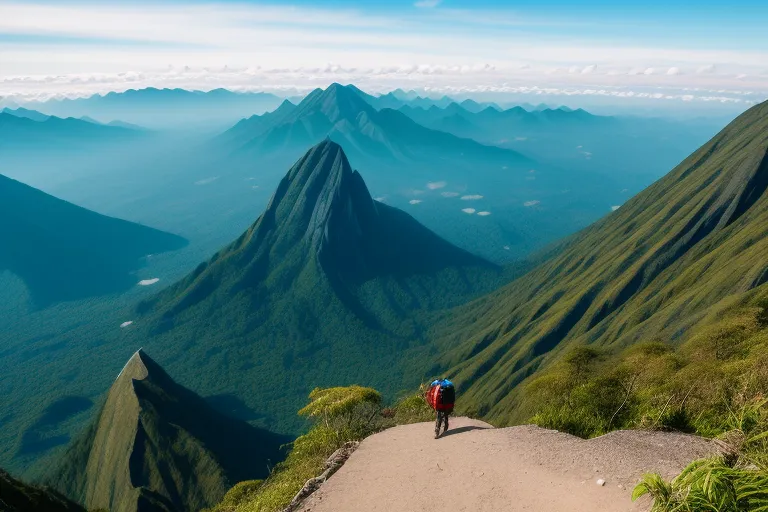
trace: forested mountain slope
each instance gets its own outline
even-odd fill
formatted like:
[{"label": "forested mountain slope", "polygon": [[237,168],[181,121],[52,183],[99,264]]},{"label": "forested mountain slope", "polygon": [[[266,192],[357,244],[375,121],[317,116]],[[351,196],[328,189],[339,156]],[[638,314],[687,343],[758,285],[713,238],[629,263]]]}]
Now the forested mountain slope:
[{"label": "forested mountain slope", "polygon": [[553,362],[569,347],[586,342],[619,348],[643,340],[677,341],[683,339],[688,329],[726,306],[734,304],[768,280],[768,133],[768,102],[751,108],[667,175],[612,214],[562,243],[555,255],[523,277],[484,298],[459,309],[443,326],[444,365],[461,385],[463,403],[496,422],[520,421],[514,406],[522,382],[540,368]]}]

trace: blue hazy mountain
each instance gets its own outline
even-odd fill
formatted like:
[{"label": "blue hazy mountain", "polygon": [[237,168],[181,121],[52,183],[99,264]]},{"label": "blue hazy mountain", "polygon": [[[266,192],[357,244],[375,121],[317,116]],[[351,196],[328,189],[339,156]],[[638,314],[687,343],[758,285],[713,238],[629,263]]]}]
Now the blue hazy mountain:
[{"label": "blue hazy mountain", "polygon": [[576,171],[600,172],[619,180],[625,179],[621,188],[638,189],[683,159],[694,148],[706,141],[713,134],[708,126],[699,127],[660,119],[605,116],[594,115],[582,109],[550,108],[544,105],[527,109],[519,106],[503,110],[492,107],[478,109],[482,105],[465,101],[460,104],[452,103],[446,107],[415,108],[407,104],[398,110],[425,126],[475,140],[483,143],[516,150],[543,162]]},{"label": "blue hazy mountain", "polygon": [[180,89],[168,89],[147,88],[138,90],[130,89],[124,92],[111,92],[104,95],[94,95],[86,98],[68,99],[53,99],[43,102],[31,102],[26,105],[49,114],[64,117],[78,117],[87,116],[104,123],[117,120],[150,128],[204,128],[215,129],[219,126],[231,125],[239,119],[254,114],[259,114],[276,108],[282,100],[273,94],[258,92],[235,92],[224,89],[217,89],[206,92]]},{"label": "blue hazy mountain", "polygon": [[27,116],[21,117],[8,113],[0,113],[0,151],[7,151],[18,152],[25,149],[37,150],[58,148],[63,149],[72,149],[107,142],[114,142],[130,140],[140,135],[137,131],[121,127],[109,126],[102,125],[79,119],[50,116],[37,120]]},{"label": "blue hazy mountain", "polygon": [[401,161],[428,160],[433,166],[460,155],[466,159],[476,156],[485,160],[492,159],[501,164],[512,165],[530,165],[531,161],[519,153],[482,145],[472,140],[461,139],[447,133],[427,128],[415,122],[401,112],[386,108],[378,110],[370,104],[372,98],[355,87],[333,84],[326,89],[315,89],[296,107],[285,104],[275,112],[240,122],[222,137],[240,145],[240,149],[262,153],[303,150],[327,137],[343,145],[348,154],[388,161],[396,160]]},{"label": "blue hazy mountain", "polygon": [[187,243],[183,238],[141,225],[101,215],[56,198],[19,182],[0,175],[0,239],[4,240],[0,248],[0,271],[8,270],[21,278],[28,288],[36,306],[46,306],[50,303],[118,292],[135,285],[138,279],[132,274],[140,265],[140,258],[149,254],[168,251],[183,247]]},{"label": "blue hazy mountain", "polygon": [[7,107],[0,110],[0,114],[9,114],[18,117],[30,119],[34,121],[43,121],[47,120],[50,116],[49,116],[37,111],[23,108],[19,107],[20,108],[12,109]]}]

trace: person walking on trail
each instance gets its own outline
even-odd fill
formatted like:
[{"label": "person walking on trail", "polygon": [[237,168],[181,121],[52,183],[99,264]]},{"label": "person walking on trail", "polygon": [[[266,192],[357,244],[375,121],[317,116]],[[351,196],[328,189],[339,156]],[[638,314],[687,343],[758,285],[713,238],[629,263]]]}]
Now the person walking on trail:
[{"label": "person walking on trail", "polygon": [[444,424],[443,434],[449,429],[449,416],[453,411],[455,403],[455,388],[452,382],[444,378],[433,380],[426,393],[426,398],[428,403],[436,412],[435,435],[435,439],[439,438],[441,427]]}]

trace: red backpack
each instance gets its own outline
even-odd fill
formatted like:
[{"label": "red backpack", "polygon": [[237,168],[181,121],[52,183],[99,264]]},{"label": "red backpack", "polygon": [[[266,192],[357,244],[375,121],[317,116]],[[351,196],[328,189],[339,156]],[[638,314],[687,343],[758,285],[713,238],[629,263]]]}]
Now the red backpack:
[{"label": "red backpack", "polygon": [[455,400],[455,389],[452,383],[446,380],[440,380],[432,383],[426,394],[427,401],[432,408],[437,411],[443,411],[452,412]]}]

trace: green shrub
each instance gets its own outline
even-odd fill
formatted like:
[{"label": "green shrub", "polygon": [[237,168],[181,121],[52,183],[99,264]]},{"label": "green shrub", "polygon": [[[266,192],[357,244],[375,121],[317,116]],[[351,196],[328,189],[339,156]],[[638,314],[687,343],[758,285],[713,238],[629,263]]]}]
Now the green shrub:
[{"label": "green shrub", "polygon": [[693,462],[678,476],[668,483],[658,474],[646,474],[641,483],[636,486],[632,495],[633,500],[648,493],[654,500],[652,512],[755,512],[768,510],[768,472],[754,467],[745,468],[729,465],[722,456]]},{"label": "green shrub", "polygon": [[214,508],[212,512],[277,512],[284,509],[302,488],[307,480],[319,476],[325,469],[325,461],[337,450],[349,441],[359,440],[383,428],[385,422],[381,415],[381,395],[374,389],[357,386],[314,389],[309,397],[309,404],[298,413],[315,421],[311,429],[304,435],[296,439],[286,460],[276,466],[270,476],[263,482],[242,482],[229,491],[222,502]]},{"label": "green shrub", "polygon": [[435,412],[428,404],[425,397],[426,385],[422,385],[418,392],[404,397],[399,400],[393,408],[394,412],[393,419],[395,425],[401,425],[429,421],[435,420]]}]

